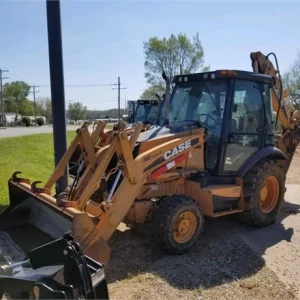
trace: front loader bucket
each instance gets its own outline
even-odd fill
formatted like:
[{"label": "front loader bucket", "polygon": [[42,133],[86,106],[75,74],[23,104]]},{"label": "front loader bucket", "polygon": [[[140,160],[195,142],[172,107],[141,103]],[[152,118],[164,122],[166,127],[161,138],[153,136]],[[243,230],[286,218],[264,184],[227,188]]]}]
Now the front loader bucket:
[{"label": "front loader bucket", "polygon": [[[106,242],[120,223],[127,212],[126,206],[119,204],[114,205],[115,192],[122,170],[117,170],[116,165],[121,168],[120,161],[113,162],[121,152],[126,166],[133,164],[132,150],[144,125],[138,124],[133,132],[122,131],[114,133],[110,144],[102,147],[98,147],[99,137],[103,131],[105,124],[100,122],[94,131],[90,134],[87,123],[83,125],[73,140],[52,174],[41,188],[37,186],[38,182],[32,182],[28,179],[17,177],[22,172],[15,172],[8,183],[9,191],[9,206],[0,216],[0,249],[3,257],[11,262],[19,262],[30,249],[38,247],[53,240],[60,238],[68,231],[80,245],[84,253],[96,261],[107,264],[110,254],[110,249]],[[66,190],[55,196],[51,196],[51,190],[54,185],[64,173],[64,171],[71,159],[76,169],[74,181]],[[134,199],[135,189],[138,189],[136,169],[128,171],[128,186],[135,185],[130,199]],[[108,192],[107,186],[111,181],[112,185]],[[82,151],[78,160],[79,146]],[[95,193],[97,194],[96,201],[92,200]],[[122,189],[127,190],[126,182]]]},{"label": "front loader bucket", "polygon": [[66,232],[70,232],[75,239],[81,246],[85,254],[96,261],[106,264],[109,258],[110,250],[107,244],[99,234],[95,224],[96,221],[88,214],[75,209],[71,207],[61,208],[56,205],[56,199],[45,193],[36,193],[32,191],[32,187],[29,183],[23,182],[14,182],[11,178],[8,183],[9,191],[9,206],[0,216],[0,248],[2,256],[11,263],[23,260],[26,253],[33,248],[37,247],[54,240],[62,237]]}]

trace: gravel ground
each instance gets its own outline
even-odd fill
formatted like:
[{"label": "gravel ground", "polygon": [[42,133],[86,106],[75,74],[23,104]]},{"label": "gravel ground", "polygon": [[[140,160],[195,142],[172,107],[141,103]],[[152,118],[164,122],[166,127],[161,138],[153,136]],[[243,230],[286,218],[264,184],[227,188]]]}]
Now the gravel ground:
[{"label": "gravel ground", "polygon": [[176,256],[163,254],[147,234],[140,235],[139,232],[131,230],[116,233],[111,242],[112,252],[112,258],[107,267],[106,273],[108,278],[110,295],[112,299],[150,299],[154,298],[165,299],[173,299],[177,298],[190,299],[295,299],[293,290],[281,282],[274,273],[265,266],[264,260],[253,252],[240,238],[236,232],[236,221],[231,218],[221,218],[223,219],[208,220],[203,234],[191,251],[187,254]]},{"label": "gravel ground", "polygon": [[286,183],[291,184],[300,184],[300,146],[296,151],[296,153],[293,159],[292,164],[287,175],[287,178]]}]

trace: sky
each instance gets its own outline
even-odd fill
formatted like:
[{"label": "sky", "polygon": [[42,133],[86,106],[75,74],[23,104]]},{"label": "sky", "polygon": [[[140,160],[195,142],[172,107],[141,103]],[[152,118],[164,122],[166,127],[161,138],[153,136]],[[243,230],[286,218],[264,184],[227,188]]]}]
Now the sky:
[{"label": "sky", "polygon": [[[61,13],[63,48],[64,76],[65,85],[87,85],[116,84],[119,75],[122,83],[121,98],[121,107],[124,107],[126,100],[137,100],[147,85],[144,75],[144,63],[143,42],[154,36],[161,38],[180,33],[185,33],[191,38],[198,31],[203,46],[205,63],[213,69],[238,69],[251,71],[250,52],[259,50],[264,53],[275,52],[278,58],[281,74],[291,66],[300,48],[299,30],[300,26],[300,1],[262,1],[254,0],[250,1],[179,1],[155,0],[151,1],[133,0],[122,1],[104,0],[61,0]],[[46,9],[46,0],[0,0],[0,68],[10,70],[4,75],[10,78],[4,82],[22,80],[31,85],[39,85],[37,97],[51,96],[50,88]],[[66,87],[65,92],[66,104],[77,101],[81,102],[89,109],[105,109],[117,107],[117,90],[113,90],[112,86],[84,87]]]}]

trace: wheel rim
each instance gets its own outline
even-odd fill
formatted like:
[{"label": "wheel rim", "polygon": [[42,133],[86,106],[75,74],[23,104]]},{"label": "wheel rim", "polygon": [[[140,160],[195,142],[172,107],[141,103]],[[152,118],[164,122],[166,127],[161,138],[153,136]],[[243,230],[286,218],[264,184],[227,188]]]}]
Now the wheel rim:
[{"label": "wheel rim", "polygon": [[196,217],[193,212],[188,211],[181,213],[174,225],[173,230],[173,235],[176,242],[181,243],[185,243],[191,239],[194,235],[196,230],[197,225],[197,221]]},{"label": "wheel rim", "polygon": [[265,180],[263,185],[260,191],[260,206],[263,212],[268,213],[272,211],[276,205],[278,201],[279,195],[279,184],[277,178],[273,176],[270,176]]}]

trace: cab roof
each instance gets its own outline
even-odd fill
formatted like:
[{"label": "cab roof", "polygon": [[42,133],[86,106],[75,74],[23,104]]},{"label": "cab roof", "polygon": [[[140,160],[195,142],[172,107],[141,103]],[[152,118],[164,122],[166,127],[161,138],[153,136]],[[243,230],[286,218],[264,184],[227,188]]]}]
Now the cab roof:
[{"label": "cab roof", "polygon": [[253,72],[237,70],[215,70],[217,71],[204,72],[191,74],[181,75],[177,75],[173,77],[172,83],[176,83],[177,84],[195,81],[211,80],[218,79],[230,78],[235,79],[241,79],[253,81],[263,82],[268,84],[272,84],[273,80],[272,76],[262,74]]},{"label": "cab roof", "polygon": [[145,104],[149,104],[156,105],[158,104],[158,100],[137,100],[138,105],[139,104],[143,104],[141,105]]}]

